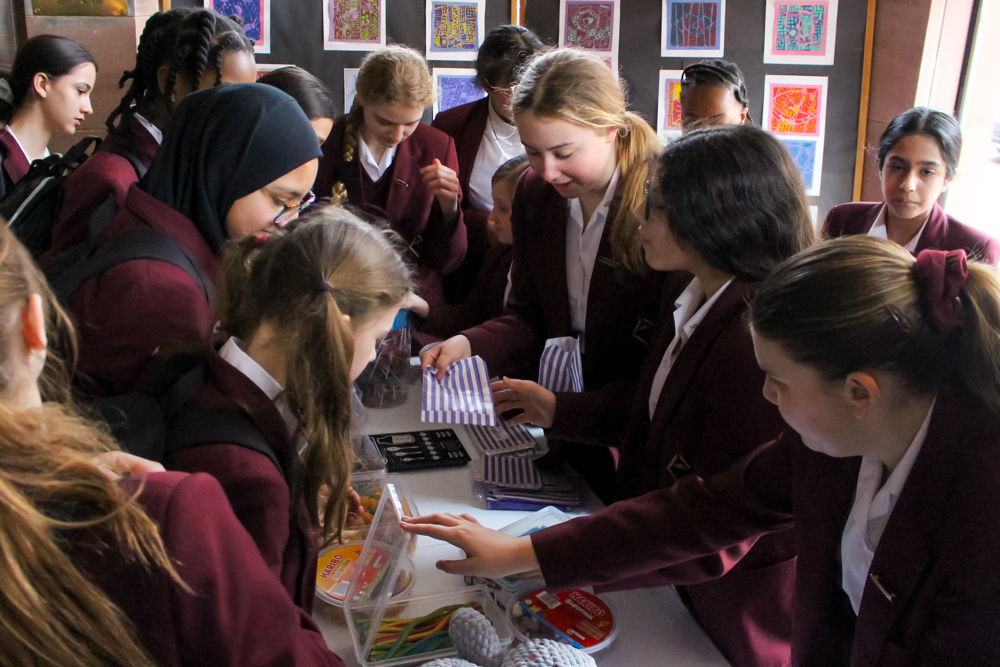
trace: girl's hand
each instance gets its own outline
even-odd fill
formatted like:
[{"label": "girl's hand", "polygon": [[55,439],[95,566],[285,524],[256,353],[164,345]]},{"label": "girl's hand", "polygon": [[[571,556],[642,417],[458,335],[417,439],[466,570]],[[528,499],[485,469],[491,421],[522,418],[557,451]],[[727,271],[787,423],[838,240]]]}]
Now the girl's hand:
[{"label": "girl's hand", "polygon": [[437,568],[447,573],[495,578],[511,575],[521,575],[532,578],[540,579],[539,565],[529,537],[513,537],[484,527],[470,515],[433,514],[412,518],[403,518],[402,529],[415,534],[427,536],[445,541],[463,550],[467,555],[465,559],[452,561],[437,561]]},{"label": "girl's hand", "polygon": [[451,363],[472,356],[471,344],[465,336],[459,335],[448,339],[426,351],[421,357],[421,366],[422,370],[430,366],[436,369],[436,377],[439,381],[443,380]]},{"label": "girl's hand", "polygon": [[461,189],[457,172],[441,163],[439,159],[435,158],[431,165],[425,167],[420,170],[424,183],[437,198],[443,211],[446,215],[457,214],[458,208],[458,199]]},{"label": "girl's hand", "polygon": [[92,462],[101,472],[111,480],[115,480],[132,475],[139,475],[157,472],[165,472],[163,464],[119,451],[105,453],[95,457]]},{"label": "girl's hand", "polygon": [[498,414],[511,410],[520,409],[524,412],[506,420],[507,424],[514,425],[528,423],[544,428],[552,427],[556,406],[556,395],[532,381],[510,379],[505,377],[500,381],[490,384],[494,397],[495,409]]},{"label": "girl's hand", "polygon": [[429,306],[428,302],[411,291],[404,299],[400,307],[403,310],[408,310],[414,313],[421,318],[426,319],[429,315]]}]

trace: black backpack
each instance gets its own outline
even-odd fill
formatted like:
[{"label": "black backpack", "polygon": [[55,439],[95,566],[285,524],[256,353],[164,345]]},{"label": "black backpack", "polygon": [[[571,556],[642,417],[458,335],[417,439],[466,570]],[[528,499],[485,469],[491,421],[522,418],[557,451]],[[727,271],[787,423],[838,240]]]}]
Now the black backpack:
[{"label": "black backpack", "polygon": [[[52,231],[62,206],[64,181],[101,146],[101,138],[88,136],[78,142],[63,155],[55,154],[33,162],[27,174],[3,196],[0,202],[0,216],[6,219],[10,228],[32,255],[37,258],[51,247]],[[116,150],[115,152],[128,160],[140,179],[148,170],[139,158],[124,151]]]},{"label": "black backpack", "polygon": [[221,443],[237,445],[266,456],[284,477],[284,469],[272,446],[246,413],[235,407],[228,409],[184,409],[185,405],[205,383],[206,371],[204,360],[195,355],[175,355],[151,373],[136,393],[97,399],[91,405],[95,413],[109,425],[113,435],[125,451],[150,460],[162,462],[169,453],[194,446]]}]

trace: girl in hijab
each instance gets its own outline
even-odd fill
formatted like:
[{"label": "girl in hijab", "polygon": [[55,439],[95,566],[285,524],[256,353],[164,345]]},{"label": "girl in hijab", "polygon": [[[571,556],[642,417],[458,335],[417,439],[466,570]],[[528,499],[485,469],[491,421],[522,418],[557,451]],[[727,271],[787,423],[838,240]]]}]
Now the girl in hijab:
[{"label": "girl in hijab", "polygon": [[[228,241],[272,232],[297,216],[298,211],[314,199],[309,189],[315,178],[320,151],[313,129],[298,104],[288,95],[272,87],[255,84],[235,84],[193,93],[181,103],[147,176],[130,189],[121,208],[101,236],[98,246],[140,230],[156,229],[178,240],[195,260],[199,269],[212,280],[216,277],[220,252]],[[156,350],[189,339],[205,339],[212,325],[211,308],[205,292],[190,273],[162,260],[128,260],[84,281],[69,306],[80,330],[80,371],[87,391],[98,394],[119,394],[133,389]]]}]

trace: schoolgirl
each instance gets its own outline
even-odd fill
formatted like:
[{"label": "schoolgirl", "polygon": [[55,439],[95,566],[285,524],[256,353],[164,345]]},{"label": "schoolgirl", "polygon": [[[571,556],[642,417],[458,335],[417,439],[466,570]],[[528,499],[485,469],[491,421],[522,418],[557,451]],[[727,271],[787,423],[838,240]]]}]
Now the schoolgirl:
[{"label": "schoolgirl", "polygon": [[454,305],[445,305],[428,313],[413,311],[428,318],[418,324],[421,336],[429,343],[433,337],[449,337],[463,330],[502,315],[509,295],[511,267],[513,255],[511,221],[512,204],[518,180],[528,166],[526,157],[522,155],[511,159],[498,168],[493,177],[491,197],[493,204],[487,223],[491,236],[495,239],[486,254],[479,272],[476,283],[465,302]]},{"label": "schoolgirl", "polygon": [[[512,221],[514,248],[512,287],[505,315],[463,332],[426,352],[421,363],[435,366],[441,379],[452,361],[476,354],[484,358],[492,375],[508,375],[527,359],[537,359],[547,338],[579,336],[583,349],[583,394],[558,394],[567,411],[592,409],[607,399],[602,393],[620,381],[631,381],[646,353],[648,337],[656,321],[662,276],[647,270],[641,256],[632,210],[642,201],[648,165],[658,146],[653,131],[643,119],[628,110],[617,80],[600,59],[576,50],[560,49],[540,55],[528,65],[514,91],[512,109],[531,168],[522,176],[513,202]],[[564,446],[560,453],[576,464],[598,495],[609,500],[613,495],[614,465],[607,447]]]},{"label": "schoolgirl", "polygon": [[[760,396],[764,376],[757,366],[745,320],[748,303],[759,283],[777,264],[811,244],[813,233],[798,173],[781,144],[759,129],[747,126],[727,126],[695,131],[671,143],[658,159],[644,205],[635,210],[646,261],[652,269],[694,275],[682,293],[664,294],[674,309],[661,308],[661,319],[633,391],[588,413],[565,418],[556,397],[533,382],[506,380],[496,398],[497,411],[524,410],[508,422],[541,421],[551,424],[548,437],[613,445],[620,440],[619,497],[631,497],[669,486],[686,474],[705,476],[722,471],[766,441],[774,439],[784,426],[777,409]],[[792,532],[782,531],[736,548],[725,556],[748,554],[722,580],[677,587],[688,608],[730,662],[736,666],[788,664],[795,565]],[[543,414],[547,404],[554,404],[554,414]],[[641,580],[622,583],[626,588],[641,584]]]},{"label": "schoolgirl", "polygon": [[343,662],[326,648],[322,635],[307,614],[296,608],[257,552],[249,535],[239,524],[217,482],[209,476],[159,472],[115,481],[106,474],[106,461],[124,458],[112,440],[66,408],[43,400],[64,401],[69,390],[68,373],[60,373],[56,350],[73,348],[72,328],[23,247],[3,225],[0,230],[0,496],[4,510],[0,539],[4,545],[0,577],[5,603],[0,610],[0,663],[13,666],[48,664],[142,666],[293,664],[342,666]]},{"label": "schoolgirl", "polygon": [[294,98],[306,115],[314,129],[320,144],[324,143],[331,132],[336,116],[336,110],[332,95],[323,83],[308,71],[298,67],[291,66],[281,68],[268,73],[258,79],[257,82],[275,87]]},{"label": "schoolgirl", "polygon": [[108,135],[96,153],[71,174],[64,184],[63,202],[53,229],[51,249],[39,260],[45,265],[65,250],[87,239],[88,225],[93,212],[111,196],[121,206],[131,185],[145,175],[157,151],[177,104],[190,92],[228,83],[253,83],[256,75],[252,44],[238,23],[211,10],[184,8],[155,14],[149,18],[140,37],[134,69],[123,72],[119,87],[131,80],[130,87],[107,119]]},{"label": "schoolgirl", "polygon": [[[220,481],[238,518],[252,535],[265,561],[298,605],[311,612],[315,588],[317,546],[337,539],[344,519],[353,449],[349,436],[352,382],[374,357],[376,344],[392,327],[395,315],[411,288],[410,270],[384,234],[339,207],[326,207],[312,214],[287,235],[277,235],[262,245],[250,238],[233,247],[225,258],[218,314],[222,329],[232,336],[206,358],[205,383],[184,408],[190,410],[224,406],[243,411],[271,444],[282,467],[281,472],[265,455],[225,441],[173,451],[164,462],[168,469],[210,473]],[[320,489],[329,488],[329,499],[320,505]]]},{"label": "schoolgirl", "polygon": [[866,234],[870,236],[890,239],[915,254],[926,248],[949,250],[964,249],[970,256],[995,265],[1000,261],[1000,241],[967,225],[944,213],[937,199],[949,188],[957,169],[962,143],[961,131],[957,121],[948,114],[925,107],[916,107],[901,114],[891,121],[879,140],[877,162],[884,202],[858,202],[841,204],[830,210],[823,227],[823,235],[830,238],[854,234]]},{"label": "schoolgirl", "polygon": [[16,55],[10,81],[0,79],[0,119],[5,125],[0,131],[0,199],[27,173],[31,162],[49,156],[48,145],[53,135],[74,134],[84,118],[92,113],[90,94],[95,84],[97,69],[95,58],[81,45],[71,39],[54,35],[38,35],[25,42]]},{"label": "schoolgirl", "polygon": [[476,82],[488,94],[486,98],[440,112],[431,124],[454,139],[458,158],[460,183],[462,188],[463,218],[468,232],[468,253],[463,269],[466,286],[457,290],[460,296],[465,296],[474,281],[488,248],[488,214],[493,209],[492,192],[492,177],[502,163],[524,153],[510,107],[511,96],[518,72],[544,45],[530,30],[520,26],[506,25],[495,28],[488,33],[478,52],[476,62]]},{"label": "schoolgirl", "polygon": [[743,124],[749,122],[749,100],[746,83],[741,70],[735,63],[720,59],[702,60],[685,68],[682,73],[680,98],[682,113],[681,123],[683,132],[711,125],[732,124]]},{"label": "schoolgirl", "polygon": [[459,267],[465,255],[467,238],[461,207],[462,194],[458,176],[458,163],[453,140],[442,132],[420,123],[425,108],[432,103],[433,88],[426,61],[420,53],[407,47],[393,45],[369,53],[362,62],[358,73],[356,98],[351,113],[338,120],[325,144],[315,189],[319,197],[330,197],[334,203],[348,203],[364,214],[387,221],[407,244],[409,257],[416,267],[419,284],[418,294],[429,302],[431,309],[443,302],[441,277]]},{"label": "schoolgirl", "polygon": [[[147,176],[131,186],[122,207],[102,235],[100,244],[109,243],[136,230],[158,229],[182,243],[210,283],[215,278],[219,254],[226,242],[275,230],[296,215],[299,209],[313,200],[309,188],[314,178],[320,152],[312,126],[293,99],[273,87],[256,84],[232,84],[190,94],[180,105]],[[214,322],[204,290],[190,273],[164,261],[141,259],[125,261],[83,282],[70,305],[80,332],[82,386],[92,392],[116,394],[131,391],[156,349],[191,338],[204,340]]]},{"label": "schoolgirl", "polygon": [[[464,519],[442,515],[422,519],[413,531],[450,539],[470,555],[466,562],[438,564],[448,571],[499,574],[540,570],[548,585],[559,587],[608,582],[651,573],[663,582],[693,574],[702,558],[757,535],[794,525],[797,558],[792,651],[792,665],[845,664],[853,667],[923,664],[995,664],[1000,658],[1000,639],[995,630],[1000,614],[1000,574],[995,565],[1000,553],[1000,519],[987,509],[1000,501],[1000,401],[996,381],[1000,367],[1000,282],[992,266],[966,262],[965,251],[923,250],[916,258],[889,241],[856,236],[828,241],[787,260],[757,289],[750,320],[757,358],[766,375],[764,395],[777,406],[790,429],[728,471],[712,477],[686,476],[671,488],[615,504],[602,512],[520,539],[505,537]],[[701,573],[708,579],[722,573],[709,567]]]}]

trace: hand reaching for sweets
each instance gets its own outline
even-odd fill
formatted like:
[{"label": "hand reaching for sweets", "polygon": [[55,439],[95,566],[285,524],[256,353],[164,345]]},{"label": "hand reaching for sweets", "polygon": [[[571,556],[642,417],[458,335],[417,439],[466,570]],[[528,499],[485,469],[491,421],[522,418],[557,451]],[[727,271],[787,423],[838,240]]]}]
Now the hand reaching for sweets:
[{"label": "hand reaching for sweets", "polygon": [[464,560],[438,561],[437,568],[449,574],[473,575],[495,578],[516,574],[519,578],[541,579],[538,562],[529,536],[513,537],[485,527],[469,514],[457,515],[439,513],[411,518],[404,517],[401,527],[405,531],[445,541],[463,550],[468,555]]}]

